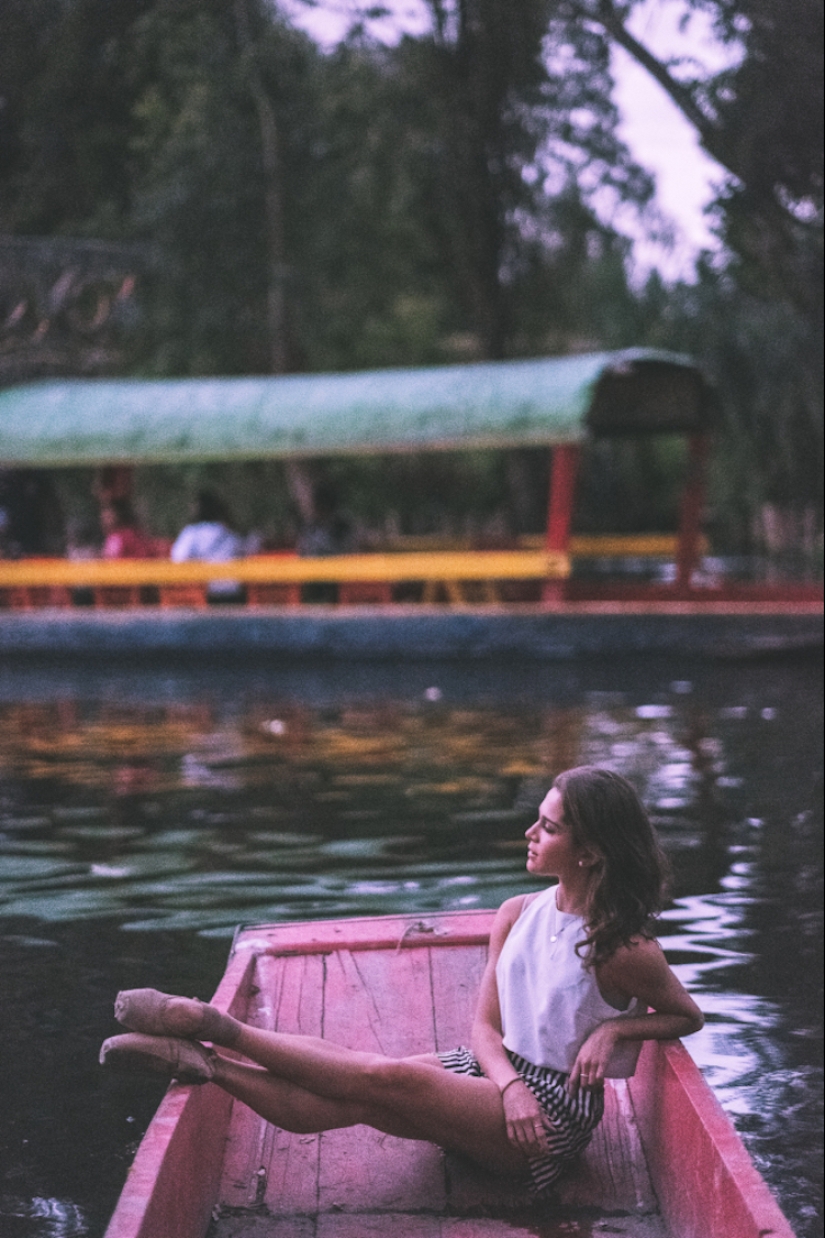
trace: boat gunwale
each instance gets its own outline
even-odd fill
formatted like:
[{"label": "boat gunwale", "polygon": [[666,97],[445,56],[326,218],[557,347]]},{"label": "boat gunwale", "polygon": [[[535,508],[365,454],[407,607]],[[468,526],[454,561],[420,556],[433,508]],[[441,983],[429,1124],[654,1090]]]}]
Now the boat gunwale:
[{"label": "boat gunwale", "polygon": [[[103,1238],[159,1238],[160,1234],[174,1234],[174,1238],[204,1238],[219,1191],[224,1151],[232,1109],[232,1098],[220,1089],[206,1089],[172,1082],[169,1086],[141,1141]],[[255,966],[255,955],[251,953],[231,958],[212,1000],[223,1011],[240,1015],[245,1012],[246,1001]],[[174,1171],[181,1154],[180,1144],[193,1135],[198,1139],[199,1164],[207,1162],[210,1170],[208,1187],[189,1209],[181,1208],[180,1185],[198,1176]],[[203,1122],[203,1098],[212,1095],[219,1103]],[[168,1224],[170,1215],[175,1217],[174,1232]]]},{"label": "boat gunwale", "polygon": [[[730,1120],[684,1044],[680,1040],[644,1043],[635,1075],[627,1083],[657,1200],[672,1238],[709,1238],[709,1234],[727,1238],[795,1238],[794,1232]],[[667,1104],[668,1094],[676,1094],[681,1098],[678,1115]],[[697,1216],[697,1202],[702,1197],[714,1211]],[[677,1163],[688,1168],[688,1173],[672,1173],[672,1166]],[[703,1172],[690,1172],[700,1162],[706,1167]],[[706,1173],[709,1158],[712,1172]]]}]

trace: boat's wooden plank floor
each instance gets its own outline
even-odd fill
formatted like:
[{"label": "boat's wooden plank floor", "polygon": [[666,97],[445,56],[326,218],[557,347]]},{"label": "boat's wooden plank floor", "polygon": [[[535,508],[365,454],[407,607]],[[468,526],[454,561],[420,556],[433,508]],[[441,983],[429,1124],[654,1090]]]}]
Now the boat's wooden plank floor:
[{"label": "boat's wooden plank floor", "polygon": [[[234,1104],[219,1200],[208,1238],[494,1238],[598,1238],[607,1234],[629,1238],[665,1238],[625,1086],[608,1088],[606,1117],[584,1158],[559,1187],[557,1204],[527,1209],[524,1192],[429,1144],[398,1139],[362,1126],[316,1135],[292,1135],[266,1124],[243,1105]],[[486,946],[433,944],[391,949],[342,948],[328,953],[258,957],[249,1020],[261,1026],[320,1036],[349,1046],[399,1056],[449,1048],[467,1041],[475,998],[486,959]]]}]

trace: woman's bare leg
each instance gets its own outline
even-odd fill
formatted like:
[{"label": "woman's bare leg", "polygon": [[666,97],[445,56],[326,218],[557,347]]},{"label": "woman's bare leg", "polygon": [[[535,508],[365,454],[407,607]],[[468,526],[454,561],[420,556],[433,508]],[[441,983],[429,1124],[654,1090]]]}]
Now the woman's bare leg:
[{"label": "woman's bare leg", "polygon": [[321,1097],[297,1085],[276,1077],[262,1067],[218,1056],[216,1063],[216,1073],[213,1081],[234,1097],[247,1105],[267,1121],[283,1129],[296,1133],[316,1133],[369,1122],[370,1117],[376,1116],[363,1105]]},{"label": "woman's bare leg", "polygon": [[[435,1054],[402,1059],[346,1048],[316,1037],[268,1031],[232,1020],[231,1048],[265,1069],[257,1070],[220,1056],[215,1081],[266,1119],[287,1129],[322,1130],[365,1122],[385,1132],[413,1139],[425,1139],[461,1152],[498,1171],[517,1171],[525,1166],[523,1155],[508,1142],[500,1092],[488,1079],[457,1075],[445,1070]],[[173,998],[165,1009],[171,1035],[197,1035],[203,1016],[202,1005],[187,998]],[[289,1125],[301,1121],[310,1125]]]},{"label": "woman's bare leg", "polygon": [[428,1136],[409,1125],[395,1120],[392,1114],[363,1104],[330,1100],[276,1077],[262,1067],[221,1058],[213,1081],[234,1097],[247,1105],[267,1121],[285,1130],[296,1133],[315,1133],[365,1124],[387,1133],[410,1139],[427,1140]]},{"label": "woman's bare leg", "polygon": [[520,1172],[525,1166],[524,1156],[507,1139],[502,1103],[497,1087],[487,1079],[461,1076],[448,1072],[434,1054],[399,1060],[351,1050],[314,1038],[267,1032],[246,1027],[235,1048],[253,1060],[268,1057],[263,1069],[218,1056],[216,1083],[267,1120],[286,1129],[307,1132],[365,1123],[387,1133],[411,1139],[427,1140],[466,1155],[497,1172]]}]

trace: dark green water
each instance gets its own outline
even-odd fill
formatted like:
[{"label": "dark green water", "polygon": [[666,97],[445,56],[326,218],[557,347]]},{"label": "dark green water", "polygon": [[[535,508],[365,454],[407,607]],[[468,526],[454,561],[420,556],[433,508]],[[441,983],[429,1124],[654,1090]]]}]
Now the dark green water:
[{"label": "dark green water", "polygon": [[116,1030],[110,1007],[117,988],[146,985],[209,996],[221,976],[234,926],[239,922],[492,906],[530,884],[523,872],[523,832],[554,771],[583,761],[612,765],[638,784],[675,866],[674,899],[662,922],[662,938],[669,957],[708,1015],[707,1027],[688,1043],[801,1238],[818,1238],[822,1231],[822,758],[821,661],[742,665],[629,659],[607,664],[299,668],[256,672],[0,670],[0,1238],[77,1238],[102,1234],[138,1142],[164,1088],[105,1074],[95,1065],[99,1041]]}]

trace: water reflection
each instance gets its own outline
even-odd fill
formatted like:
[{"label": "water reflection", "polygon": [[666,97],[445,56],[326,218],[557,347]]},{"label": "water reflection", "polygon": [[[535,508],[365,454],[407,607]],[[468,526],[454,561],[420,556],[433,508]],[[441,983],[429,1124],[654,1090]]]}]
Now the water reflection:
[{"label": "water reflection", "polygon": [[79,1238],[89,1233],[87,1221],[82,1212],[76,1205],[68,1201],[51,1198],[35,1197],[29,1200],[19,1199],[12,1197],[0,1197],[0,1219],[5,1217],[12,1225],[16,1222],[37,1224],[37,1232],[48,1238]]},{"label": "water reflection", "polygon": [[246,920],[491,905],[503,889],[522,882],[523,832],[554,770],[582,761],[618,766],[638,784],[671,851],[697,851],[705,884],[720,882],[728,864],[722,821],[707,790],[726,769],[720,742],[700,732],[698,720],[670,706],[599,701],[529,711],[432,705],[418,701],[317,711],[277,701],[277,718],[261,717],[261,708],[223,718],[203,706],[80,710],[69,703],[0,708],[0,770],[5,780],[0,905],[6,917],[33,915],[50,922],[117,917],[123,929],[137,931],[157,926],[229,933],[240,915]]},{"label": "water reflection", "polygon": [[[811,978],[821,976],[821,723],[815,674],[810,667],[687,667],[650,662],[585,668],[421,668],[408,672],[343,670],[334,683],[318,672],[215,676],[206,682],[146,674],[80,681],[68,671],[0,683],[0,983],[20,1020],[1,1030],[3,1067],[15,1105],[0,1121],[5,1160],[0,1188],[0,1230],[29,1237],[101,1233],[137,1139],[157,1100],[144,1086],[103,1082],[93,1063],[98,1040],[111,1031],[111,994],[120,986],[150,983],[209,994],[221,973],[228,937],[238,922],[491,906],[524,888],[524,830],[554,771],[582,761],[611,765],[635,781],[654,817],[674,866],[675,897],[661,924],[668,955],[709,1016],[705,1030],[689,1044],[802,1236],[815,1233],[821,1172],[815,1158],[819,1129],[821,1012]],[[44,1058],[61,1069],[32,1086]],[[100,1125],[77,1144],[92,1111]]]}]

